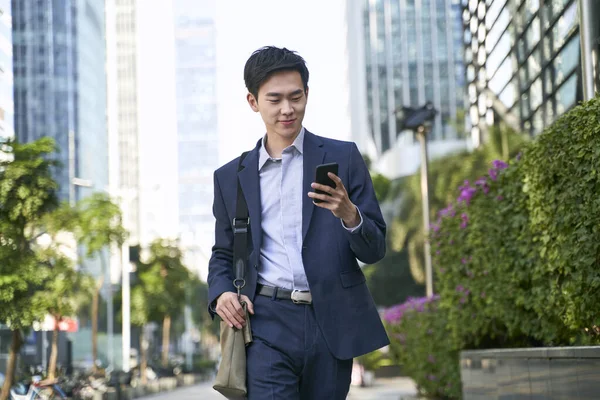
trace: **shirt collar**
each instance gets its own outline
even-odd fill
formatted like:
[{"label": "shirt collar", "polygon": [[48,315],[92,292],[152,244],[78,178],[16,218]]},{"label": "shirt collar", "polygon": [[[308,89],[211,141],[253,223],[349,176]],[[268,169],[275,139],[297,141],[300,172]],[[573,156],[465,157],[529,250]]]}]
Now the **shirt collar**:
[{"label": "shirt collar", "polygon": [[[261,146],[259,150],[259,157],[258,170],[260,171],[266,163],[268,161],[273,159],[268,153],[266,149],[265,143],[266,143],[267,136],[266,133],[261,142]],[[303,154],[303,148],[305,129],[303,126],[301,130],[294,141],[290,147],[295,147],[297,151],[301,154]]]}]

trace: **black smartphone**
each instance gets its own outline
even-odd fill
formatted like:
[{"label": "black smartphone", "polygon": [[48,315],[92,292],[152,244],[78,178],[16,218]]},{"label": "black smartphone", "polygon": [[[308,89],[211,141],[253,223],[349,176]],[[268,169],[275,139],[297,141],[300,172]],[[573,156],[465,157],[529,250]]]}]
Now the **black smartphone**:
[{"label": "black smartphone", "polygon": [[[330,177],[329,179],[328,173],[330,172],[338,176],[338,163],[329,163],[327,164],[321,164],[316,167],[316,175],[315,182],[321,184],[329,186],[335,189],[336,185],[335,183]],[[328,194],[320,190],[315,190],[316,193],[321,194]],[[315,203],[319,203],[323,200],[317,199],[313,199]]]}]

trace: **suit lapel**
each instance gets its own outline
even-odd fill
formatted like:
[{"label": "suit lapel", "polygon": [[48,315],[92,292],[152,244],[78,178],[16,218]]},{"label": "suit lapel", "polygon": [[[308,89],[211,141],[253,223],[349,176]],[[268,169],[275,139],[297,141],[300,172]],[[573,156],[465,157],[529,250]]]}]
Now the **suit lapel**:
[{"label": "suit lapel", "polygon": [[305,133],[303,153],[303,176],[302,211],[302,234],[303,242],[307,233],[313,211],[315,207],[310,197],[308,197],[307,193],[314,190],[311,187],[311,183],[314,182],[316,166],[323,163],[325,152],[323,149],[323,143],[319,138],[306,130]]},{"label": "suit lapel", "polygon": [[248,206],[251,230],[251,234],[254,252],[260,251],[262,234],[261,223],[261,206],[260,189],[258,165],[258,146],[247,155],[242,164],[243,168],[238,174],[238,178],[241,184],[242,190]]}]

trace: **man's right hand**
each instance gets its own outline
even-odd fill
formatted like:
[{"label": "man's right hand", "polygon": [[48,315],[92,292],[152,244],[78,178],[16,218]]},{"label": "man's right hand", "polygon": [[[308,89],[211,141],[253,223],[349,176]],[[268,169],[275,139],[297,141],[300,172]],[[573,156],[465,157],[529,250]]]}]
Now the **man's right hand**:
[{"label": "man's right hand", "polygon": [[[218,297],[215,309],[216,313],[231,327],[235,326],[236,328],[241,329],[245,324],[245,314],[238,298],[237,293],[231,292],[224,292]],[[253,305],[247,296],[241,294],[241,300],[246,302],[249,313],[254,315]]]}]

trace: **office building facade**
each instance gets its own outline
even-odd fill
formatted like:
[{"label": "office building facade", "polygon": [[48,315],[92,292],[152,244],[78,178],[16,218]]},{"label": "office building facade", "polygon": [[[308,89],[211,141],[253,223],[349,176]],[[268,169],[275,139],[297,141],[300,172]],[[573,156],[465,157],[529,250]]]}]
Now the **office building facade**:
[{"label": "office building facade", "polygon": [[63,167],[56,169],[55,177],[60,185],[59,193],[60,199],[75,201],[94,191],[106,190],[108,182],[108,149],[106,125],[106,96],[104,22],[104,0],[57,0],[40,2],[32,0],[12,0],[12,29],[14,49],[14,69],[15,134],[20,141],[28,142],[47,136],[54,138],[59,150],[57,156]]},{"label": "office building facade", "polygon": [[174,7],[176,70],[177,122],[179,177],[179,222],[181,243],[188,266],[194,270],[207,264],[214,238],[214,219],[212,213],[213,183],[213,172],[219,165],[219,143],[217,121],[216,86],[216,29],[215,22],[216,0],[175,0]]},{"label": "office building facade", "polygon": [[0,140],[14,137],[14,113],[13,90],[14,83],[13,66],[12,23],[11,3],[10,0],[0,0]]},{"label": "office building facade", "polygon": [[418,144],[411,132],[400,132],[395,112],[402,107],[420,107],[430,101],[438,112],[428,137],[431,158],[468,148],[464,130],[465,98],[464,93],[465,71],[462,53],[462,36],[461,3],[457,0],[366,0],[363,4],[363,24],[366,73],[365,77],[369,128],[376,152],[375,168],[393,179],[415,173],[420,163]]},{"label": "office building facade", "polygon": [[464,67],[461,55],[462,48],[461,5],[454,0],[368,0],[365,7],[364,25],[369,126],[379,153],[384,153],[394,145],[398,132],[394,112],[402,106],[418,107],[430,101],[439,112],[433,126],[430,140],[455,139],[458,135],[456,127],[457,116],[463,108]]},{"label": "office building facade", "polygon": [[[583,99],[583,87],[580,16],[579,4],[587,1],[567,0],[464,0],[463,5],[465,59],[467,66],[467,93],[472,137],[478,141],[485,136],[486,127],[502,121],[517,130],[533,136],[540,133],[561,115]],[[588,10],[594,14],[591,18],[597,26],[600,19],[600,6]],[[598,66],[598,48],[587,56],[595,58],[594,64]]]}]

